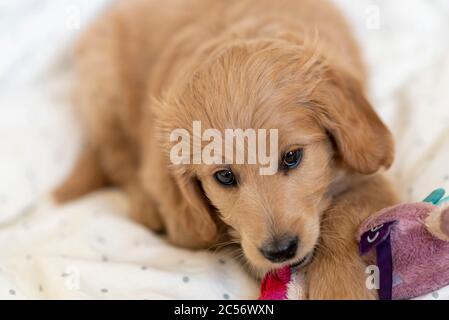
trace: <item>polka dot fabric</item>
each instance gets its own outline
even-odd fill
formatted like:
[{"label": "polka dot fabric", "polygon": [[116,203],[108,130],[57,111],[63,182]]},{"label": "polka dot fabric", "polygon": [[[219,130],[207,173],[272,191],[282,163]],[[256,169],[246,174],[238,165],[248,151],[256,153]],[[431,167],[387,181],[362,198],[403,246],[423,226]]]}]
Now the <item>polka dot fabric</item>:
[{"label": "polka dot fabric", "polygon": [[[126,216],[127,201],[119,191],[105,190],[61,207],[55,207],[48,199],[48,192],[67,174],[82,144],[83,135],[73,109],[71,90],[73,83],[72,63],[69,51],[80,29],[68,28],[64,19],[68,9],[65,1],[40,0],[38,5],[29,5],[29,0],[2,1],[1,13],[16,19],[0,19],[0,45],[3,49],[0,70],[0,299],[239,299],[258,298],[258,284],[248,276],[240,265],[232,259],[233,253],[195,252],[172,247],[162,238],[134,223]],[[449,3],[445,0],[407,0],[406,9],[403,1],[375,0],[335,0],[348,17],[362,45],[368,65],[371,82],[370,97],[380,114],[392,129],[397,142],[396,161],[390,173],[404,201],[420,201],[429,191],[439,187],[449,188],[449,108],[449,43],[446,39],[449,26]],[[110,0],[71,0],[69,4],[83,12],[79,28],[83,28],[102,6],[110,4]],[[449,298],[448,288],[422,298],[433,300]],[[367,23],[367,14],[377,8],[379,15],[379,25]]]},{"label": "polka dot fabric", "polygon": [[127,206],[126,198],[118,191],[111,190],[97,193],[62,207],[55,207],[50,204],[43,204],[15,223],[0,231],[0,299],[19,299],[23,298],[42,299],[232,299],[249,299],[257,296],[258,286],[232,258],[232,253],[195,252],[173,247],[164,240],[132,221],[126,216]]}]

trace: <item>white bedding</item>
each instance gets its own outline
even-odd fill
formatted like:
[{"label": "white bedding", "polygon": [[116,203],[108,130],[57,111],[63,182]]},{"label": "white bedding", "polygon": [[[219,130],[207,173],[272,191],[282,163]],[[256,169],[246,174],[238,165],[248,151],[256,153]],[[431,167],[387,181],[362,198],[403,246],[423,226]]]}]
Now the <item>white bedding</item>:
[{"label": "white bedding", "polygon": [[[144,299],[167,298],[222,299],[256,298],[259,287],[232,258],[232,254],[190,251],[172,247],[162,239],[126,218],[126,199],[117,190],[105,190],[61,207],[54,207],[48,200],[48,193],[67,173],[75,158],[83,139],[73,108],[70,92],[72,82],[70,47],[81,28],[100,10],[109,4],[110,0],[0,0],[0,299],[33,298],[129,298]],[[449,187],[449,68],[449,2],[444,0],[337,0],[351,21],[363,46],[371,74],[371,97],[379,112],[393,130],[397,141],[397,158],[392,173],[404,200],[420,200],[435,187]],[[448,289],[425,296],[430,299],[449,298]]]}]

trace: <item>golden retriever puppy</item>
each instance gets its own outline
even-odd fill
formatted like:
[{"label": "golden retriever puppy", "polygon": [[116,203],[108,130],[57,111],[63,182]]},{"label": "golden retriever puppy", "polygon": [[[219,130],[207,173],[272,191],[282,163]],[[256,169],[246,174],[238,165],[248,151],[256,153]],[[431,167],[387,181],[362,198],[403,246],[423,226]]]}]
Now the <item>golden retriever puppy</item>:
[{"label": "golden retriever puppy", "polygon": [[[358,225],[372,213],[395,202],[395,196],[389,184],[379,171],[390,166],[393,160],[393,140],[388,130],[376,114],[364,95],[364,71],[357,47],[343,18],[333,6],[322,0],[127,0],[118,3],[85,32],[77,47],[76,60],[79,107],[88,135],[88,144],[69,178],[54,194],[59,201],[67,201],[108,184],[121,186],[128,193],[133,217],[153,230],[165,231],[171,243],[192,248],[207,248],[222,243],[238,243],[248,264],[257,274],[287,265],[301,265],[306,271],[310,299],[350,299],[373,298],[377,295],[365,287],[365,264],[359,256],[355,236]],[[261,174],[262,162],[236,163],[225,158],[224,148],[214,149],[213,158],[220,161],[195,161],[195,152],[189,152],[187,161],[173,162],[173,150],[183,141],[183,147],[206,147],[208,139],[196,140],[195,124],[200,124],[203,133],[212,128],[226,136],[227,129],[253,129],[257,132],[276,132],[276,145],[275,173]],[[180,129],[187,138],[180,136],[172,138],[175,131]],[[250,151],[248,134],[243,154]],[[240,152],[235,145],[230,148],[235,156]],[[268,142],[267,136],[257,143]]]}]

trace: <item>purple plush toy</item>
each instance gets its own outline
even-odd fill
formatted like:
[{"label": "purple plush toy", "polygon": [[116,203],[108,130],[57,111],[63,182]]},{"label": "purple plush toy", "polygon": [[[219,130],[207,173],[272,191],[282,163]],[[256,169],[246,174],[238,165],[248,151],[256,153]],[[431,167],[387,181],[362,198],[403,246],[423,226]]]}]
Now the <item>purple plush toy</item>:
[{"label": "purple plush toy", "polygon": [[411,299],[435,291],[449,284],[449,207],[446,203],[449,199],[444,197],[444,190],[439,189],[434,192],[421,203],[404,204],[385,209],[366,220],[359,229],[360,250],[362,255],[376,251],[375,259],[372,259],[372,263],[378,266],[380,274],[379,299]]}]

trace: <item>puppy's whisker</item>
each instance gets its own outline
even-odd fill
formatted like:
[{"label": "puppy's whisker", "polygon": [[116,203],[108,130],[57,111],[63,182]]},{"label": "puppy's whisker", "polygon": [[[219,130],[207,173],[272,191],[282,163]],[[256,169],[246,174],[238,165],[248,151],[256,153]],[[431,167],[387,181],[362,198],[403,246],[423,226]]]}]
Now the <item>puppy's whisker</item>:
[{"label": "puppy's whisker", "polygon": [[215,244],[209,247],[208,250],[213,250],[214,253],[225,248],[230,247],[234,245],[238,245],[239,244],[237,241],[233,240],[228,240],[230,241],[226,241]]}]

